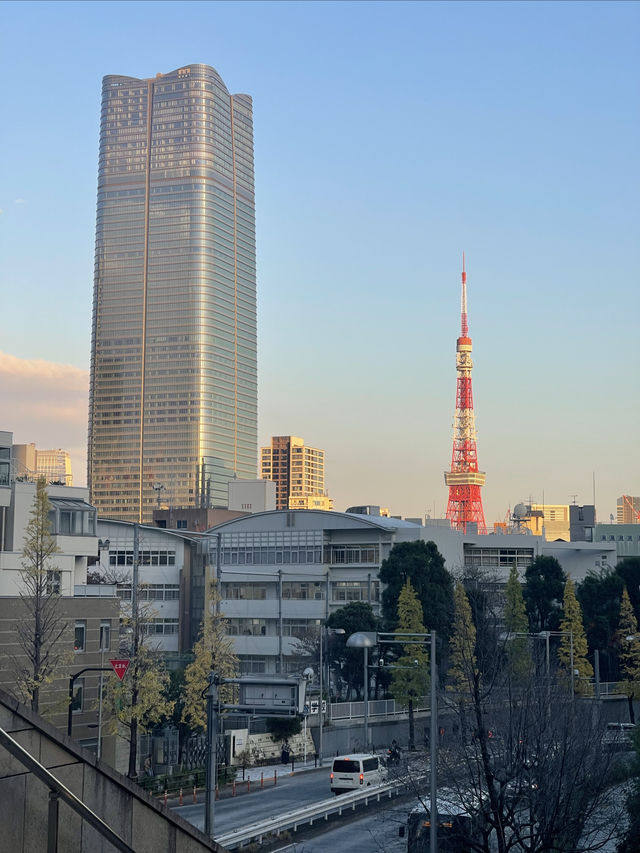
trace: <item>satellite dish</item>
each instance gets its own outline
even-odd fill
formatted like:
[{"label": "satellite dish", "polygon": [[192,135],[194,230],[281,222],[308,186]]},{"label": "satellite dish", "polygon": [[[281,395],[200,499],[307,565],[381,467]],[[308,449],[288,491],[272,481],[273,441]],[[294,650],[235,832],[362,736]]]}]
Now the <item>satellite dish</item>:
[{"label": "satellite dish", "polygon": [[519,503],[514,507],[513,514],[514,518],[519,519],[525,518],[528,514],[527,506],[523,503]]}]

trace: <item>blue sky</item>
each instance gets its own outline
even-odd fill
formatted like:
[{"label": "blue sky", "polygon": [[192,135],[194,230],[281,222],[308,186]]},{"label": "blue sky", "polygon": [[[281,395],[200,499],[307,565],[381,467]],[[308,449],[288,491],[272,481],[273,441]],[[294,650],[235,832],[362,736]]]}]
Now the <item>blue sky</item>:
[{"label": "blue sky", "polygon": [[6,403],[0,428],[13,429],[16,441],[68,447],[73,451],[78,483],[83,481],[97,163],[101,76],[109,73],[148,77],[197,61],[215,66],[231,92],[248,92],[254,100],[259,308],[259,443],[273,434],[296,434],[327,451],[327,486],[338,510],[355,503],[376,503],[404,515],[445,514],[447,495],[442,473],[450,464],[461,256],[466,251],[480,467],[488,472],[483,498],[487,520],[499,520],[519,500],[592,503],[594,473],[599,520],[607,520],[620,493],[640,494],[638,309],[640,4],[628,2],[274,3],[4,3],[1,11],[0,252],[0,394]]}]

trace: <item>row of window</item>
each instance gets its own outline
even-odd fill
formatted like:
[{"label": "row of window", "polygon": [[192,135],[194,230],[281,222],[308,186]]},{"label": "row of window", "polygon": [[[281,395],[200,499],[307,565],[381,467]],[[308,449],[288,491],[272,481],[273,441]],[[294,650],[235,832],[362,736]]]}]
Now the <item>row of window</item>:
[{"label": "row of window", "polygon": [[[234,618],[228,620],[227,633],[232,636],[278,636],[279,619],[243,618]],[[311,632],[318,632],[320,620],[283,619],[282,630],[282,636],[302,638]]]},{"label": "row of window", "polygon": [[[139,565],[175,565],[175,560],[176,554],[175,550],[140,550],[139,555]],[[109,552],[109,564],[112,566],[133,566],[134,554],[133,550],[113,550]]]},{"label": "row of window", "polygon": [[[369,601],[369,589],[372,602],[380,602],[380,584],[378,580],[344,581],[330,582],[332,601],[346,602],[355,601]],[[286,600],[326,600],[326,584],[322,582],[286,582],[282,582],[282,598]],[[223,583],[221,588],[222,600],[265,600],[267,596],[267,584]]]},{"label": "row of window", "polygon": [[[139,587],[138,596],[139,601],[160,601],[179,600],[180,594],[180,589],[178,584],[144,584]],[[118,584],[117,590],[117,594],[120,599],[126,601],[130,601],[132,597],[132,591],[131,584]]]}]

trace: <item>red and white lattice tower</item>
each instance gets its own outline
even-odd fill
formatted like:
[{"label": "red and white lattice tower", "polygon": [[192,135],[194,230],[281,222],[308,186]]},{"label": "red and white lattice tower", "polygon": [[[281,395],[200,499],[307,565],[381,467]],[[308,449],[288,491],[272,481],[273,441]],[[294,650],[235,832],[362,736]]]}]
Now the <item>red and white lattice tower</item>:
[{"label": "red and white lattice tower", "polygon": [[472,390],[472,341],[468,334],[466,280],[465,264],[463,255],[461,319],[461,334],[457,341],[456,361],[457,379],[456,404],[454,420],[453,451],[450,471],[445,472],[445,482],[449,488],[449,497],[446,515],[453,528],[466,532],[469,523],[477,524],[478,532],[485,532],[485,522],[480,488],[485,484],[485,473],[478,470],[475,423]]}]

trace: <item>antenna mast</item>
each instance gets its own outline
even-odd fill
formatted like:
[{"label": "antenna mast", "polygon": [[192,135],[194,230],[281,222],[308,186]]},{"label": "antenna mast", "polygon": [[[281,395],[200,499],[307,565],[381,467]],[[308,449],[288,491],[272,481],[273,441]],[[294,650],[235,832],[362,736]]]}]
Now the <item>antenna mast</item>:
[{"label": "antenna mast", "polygon": [[467,297],[465,258],[463,254],[461,310],[461,336],[457,339],[456,358],[457,384],[451,469],[444,474],[446,484],[449,488],[449,497],[446,515],[453,528],[466,532],[468,523],[477,523],[478,532],[485,533],[486,527],[480,489],[485,483],[485,473],[478,470],[475,422],[472,389],[472,342],[468,332]]}]

